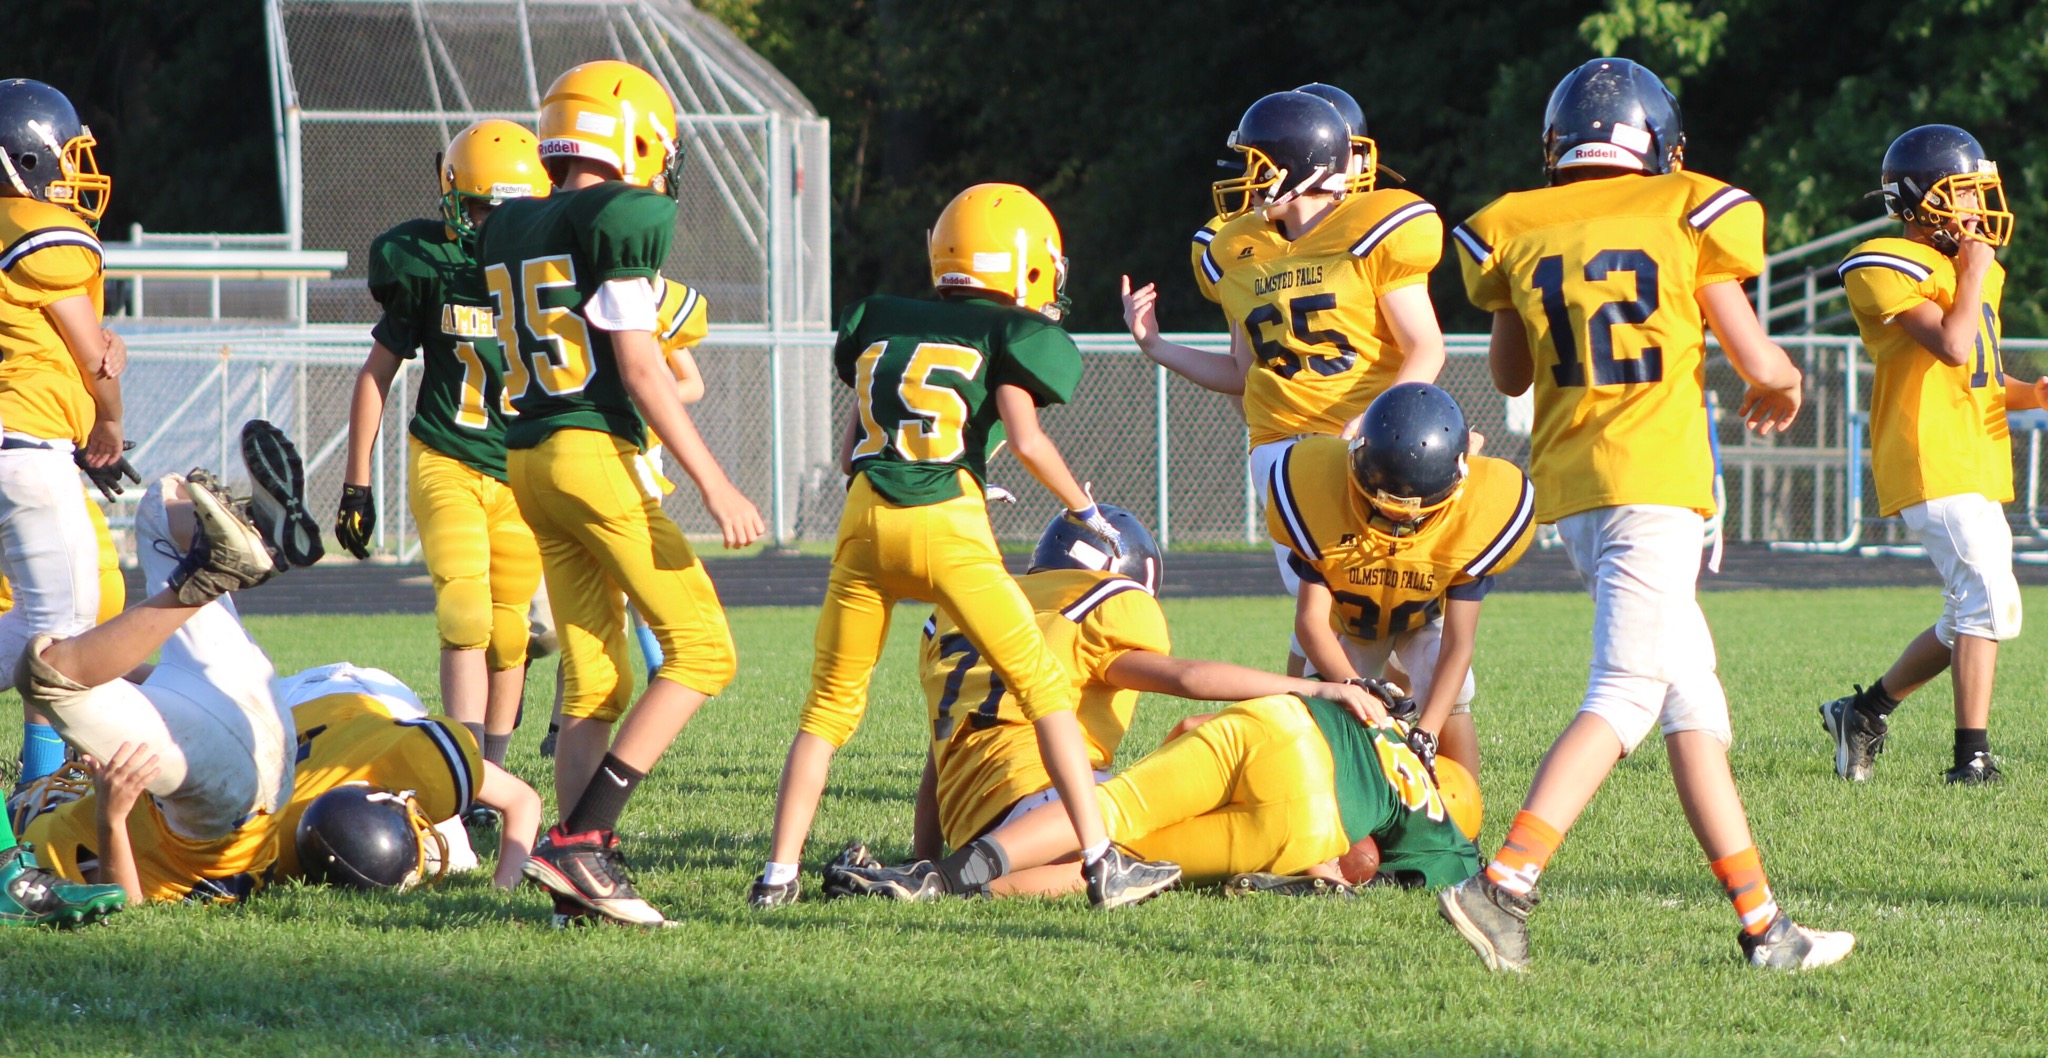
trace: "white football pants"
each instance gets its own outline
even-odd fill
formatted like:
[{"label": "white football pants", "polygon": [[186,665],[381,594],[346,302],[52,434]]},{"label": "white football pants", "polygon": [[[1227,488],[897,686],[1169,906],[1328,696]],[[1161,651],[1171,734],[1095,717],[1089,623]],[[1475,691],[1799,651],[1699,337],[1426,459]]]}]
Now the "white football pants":
[{"label": "white football pants", "polygon": [[17,664],[31,636],[41,632],[68,637],[93,626],[100,605],[97,538],[68,441],[46,441],[48,448],[0,448],[0,572],[13,584],[14,608],[0,618],[0,673],[12,685]]}]

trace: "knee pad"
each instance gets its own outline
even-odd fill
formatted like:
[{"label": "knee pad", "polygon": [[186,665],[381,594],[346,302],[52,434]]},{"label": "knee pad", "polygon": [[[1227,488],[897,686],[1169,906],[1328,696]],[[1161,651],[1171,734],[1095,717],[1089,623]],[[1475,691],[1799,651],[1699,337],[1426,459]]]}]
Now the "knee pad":
[{"label": "knee pad", "polygon": [[529,631],[525,615],[517,606],[492,606],[490,637],[487,653],[487,667],[493,671],[501,671],[523,665],[527,658],[529,642]]},{"label": "knee pad", "polygon": [[480,578],[465,577],[441,582],[436,588],[436,619],[443,649],[458,650],[482,649],[491,645],[493,626],[492,602],[486,582]]},{"label": "knee pad", "polygon": [[713,697],[723,691],[735,677],[737,672],[736,650],[729,633],[719,635],[701,634],[684,641],[671,630],[666,633],[658,628],[655,633],[664,653],[664,661],[655,675]]},{"label": "knee pad", "polygon": [[1724,689],[1714,675],[1706,674],[1669,685],[1662,714],[1662,731],[1666,736],[1689,731],[1700,731],[1712,735],[1725,747],[1732,745],[1732,727]]},{"label": "knee pad", "polygon": [[38,709],[59,714],[91,689],[53,668],[42,656],[44,650],[61,637],[39,633],[31,638],[16,668],[16,688],[25,702]]},{"label": "knee pad", "polygon": [[1662,712],[1667,685],[1653,678],[1596,671],[1589,680],[1587,692],[1579,712],[1597,715],[1609,724],[1620,742],[1624,756],[1631,754],[1656,724]]}]

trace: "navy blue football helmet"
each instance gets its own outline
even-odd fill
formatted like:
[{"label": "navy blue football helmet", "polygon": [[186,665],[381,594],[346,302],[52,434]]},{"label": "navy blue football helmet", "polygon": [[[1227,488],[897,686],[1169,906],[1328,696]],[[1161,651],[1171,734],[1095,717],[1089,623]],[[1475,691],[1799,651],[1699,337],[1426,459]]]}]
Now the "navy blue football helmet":
[{"label": "navy blue football helmet", "polygon": [[35,199],[71,210],[95,226],[106,210],[112,180],[99,171],[93,149],[97,142],[64,93],[42,82],[19,78],[0,81],[0,195]]},{"label": "navy blue football helmet", "polygon": [[1578,166],[1606,166],[1658,175],[1681,170],[1684,140],[1679,102],[1654,72],[1628,59],[1607,57],[1587,61],[1562,79],[1551,93],[1545,112],[1544,146],[1546,175],[1554,184],[1559,169]]},{"label": "navy blue football helmet", "polygon": [[1137,581],[1156,596],[1163,571],[1162,555],[1157,543],[1143,522],[1127,510],[1107,503],[1097,505],[1120,537],[1124,555],[1115,558],[1102,548],[1100,540],[1079,523],[1063,514],[1055,515],[1042,534],[1034,549],[1027,573],[1063,569],[1084,569],[1118,573]]},{"label": "navy blue football helmet", "polygon": [[[1365,115],[1361,106],[1351,94],[1333,85],[1318,82],[1299,86],[1295,91],[1316,96],[1329,102],[1336,108],[1347,124],[1352,154],[1358,163],[1347,183],[1347,190],[1358,192],[1369,191],[1374,188],[1380,168],[1376,143],[1369,135]],[[1398,174],[1388,173],[1398,179]]]},{"label": "navy blue football helmet", "polygon": [[405,889],[440,876],[447,863],[447,842],[421,812],[411,791],[392,792],[364,783],[353,783],[334,788],[316,798],[301,815],[294,837],[302,873],[309,882],[363,889]]},{"label": "navy blue football helmet", "polygon": [[[1958,249],[1954,227],[1959,222],[1972,225],[1977,235],[1997,247],[2010,243],[2014,217],[2006,208],[2006,200],[1996,163],[1987,158],[1981,143],[1967,131],[1953,125],[1931,124],[1912,129],[1895,139],[1882,158],[1880,191],[1888,212],[1895,218],[1935,229],[1935,247],[1952,256]],[[1974,194],[1974,205],[1960,200]]]},{"label": "navy blue football helmet", "polygon": [[1213,201],[1219,214],[1236,217],[1253,207],[1278,205],[1306,192],[1344,190],[1349,166],[1351,127],[1333,104],[1313,94],[1289,91],[1267,95],[1247,109],[1227,145],[1244,158],[1244,174],[1213,183]]},{"label": "navy blue football helmet", "polygon": [[[1371,535],[1396,536],[1415,527],[1456,498],[1467,474],[1468,427],[1466,417],[1454,398],[1434,385],[1418,382],[1395,385],[1376,398],[1365,411],[1357,437],[1350,443],[1349,470],[1357,495],[1382,517],[1364,519]],[[1375,524],[1384,519],[1398,530],[1392,533]]]}]

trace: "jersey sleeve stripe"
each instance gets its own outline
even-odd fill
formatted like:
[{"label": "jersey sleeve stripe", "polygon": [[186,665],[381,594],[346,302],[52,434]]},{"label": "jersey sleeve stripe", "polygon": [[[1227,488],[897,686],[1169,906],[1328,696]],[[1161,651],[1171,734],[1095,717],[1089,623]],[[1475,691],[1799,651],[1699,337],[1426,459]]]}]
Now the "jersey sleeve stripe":
[{"label": "jersey sleeve stripe", "polygon": [[1710,197],[1688,215],[1688,222],[1697,230],[1704,230],[1728,211],[1741,203],[1757,201],[1749,193],[1733,187],[1725,187]]},{"label": "jersey sleeve stripe", "polygon": [[662,335],[662,341],[672,340],[683,328],[689,320],[699,299],[699,295],[695,288],[685,287],[686,292],[682,303],[669,327]]},{"label": "jersey sleeve stripe", "polygon": [[1061,610],[1061,617],[1078,624],[1103,603],[1116,595],[1133,590],[1143,590],[1143,586],[1136,581],[1119,576],[1104,581],[1084,594],[1081,598]]},{"label": "jersey sleeve stripe", "polygon": [[1203,273],[1211,283],[1221,282],[1222,272],[1213,257],[1213,245],[1209,248],[1204,250],[1201,260],[1201,266]]},{"label": "jersey sleeve stripe", "polygon": [[1482,240],[1462,223],[1452,229],[1452,234],[1460,246],[1473,260],[1476,265],[1484,267],[1490,259],[1494,249]]},{"label": "jersey sleeve stripe", "polygon": [[1289,470],[1294,452],[1291,447],[1274,463],[1270,472],[1269,489],[1271,500],[1280,511],[1294,550],[1311,561],[1320,561],[1323,557],[1307,528],[1292,491]]},{"label": "jersey sleeve stripe", "polygon": [[1377,246],[1402,225],[1419,217],[1437,213],[1436,207],[1425,201],[1418,201],[1407,205],[1393,212],[1369,229],[1362,238],[1352,245],[1349,251],[1352,255],[1363,258],[1369,255]]},{"label": "jersey sleeve stripe", "polygon": [[444,758],[454,779],[458,802],[455,814],[458,818],[469,810],[476,790],[476,781],[467,757],[441,722],[431,718],[397,720],[400,725],[419,728],[428,734]]},{"label": "jersey sleeve stripe", "polygon": [[1209,245],[1213,240],[1216,234],[1213,229],[1205,228],[1196,231],[1192,237],[1193,243],[1204,246]]},{"label": "jersey sleeve stripe", "polygon": [[1931,270],[1922,264],[1905,257],[1879,252],[1865,252],[1851,255],[1838,268],[1838,276],[1846,281],[1849,272],[1864,267],[1880,267],[1892,269],[1905,274],[1916,282],[1925,282],[1931,275]]},{"label": "jersey sleeve stripe", "polygon": [[28,233],[0,252],[0,270],[11,271],[22,258],[39,250],[62,245],[80,246],[91,250],[95,256],[103,258],[103,252],[99,241],[88,233],[68,228],[45,228]]},{"label": "jersey sleeve stripe", "polygon": [[1521,497],[1514,513],[1502,530],[1490,544],[1465,567],[1465,572],[1474,577],[1482,577],[1490,574],[1495,566],[1512,548],[1514,543],[1524,532],[1533,516],[1534,504],[1534,492],[1532,484],[1525,475],[1522,482]]},{"label": "jersey sleeve stripe", "polygon": [[932,617],[928,618],[923,627],[922,634],[927,639],[932,638],[936,633],[937,626],[935,613]]}]

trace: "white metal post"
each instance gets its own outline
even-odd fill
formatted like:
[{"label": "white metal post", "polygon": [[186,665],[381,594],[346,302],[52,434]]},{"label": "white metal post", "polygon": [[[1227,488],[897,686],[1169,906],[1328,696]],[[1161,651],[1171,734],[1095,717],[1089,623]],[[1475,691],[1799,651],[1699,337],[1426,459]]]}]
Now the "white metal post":
[{"label": "white metal post", "polygon": [[789,182],[788,131],[779,113],[768,114],[767,189],[767,239],[769,254],[768,295],[768,321],[776,340],[770,347],[771,465],[772,544],[777,548],[788,546],[791,527],[787,502],[786,463],[788,421],[785,414],[784,348],[779,339],[784,330],[788,297],[787,250],[792,233]]},{"label": "white metal post", "polygon": [[1162,364],[1154,364],[1156,439],[1157,542],[1162,549],[1169,547],[1171,538],[1170,466],[1169,437],[1168,369]]}]

